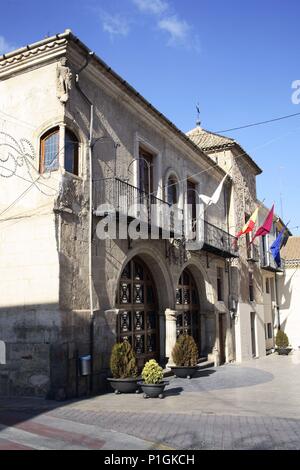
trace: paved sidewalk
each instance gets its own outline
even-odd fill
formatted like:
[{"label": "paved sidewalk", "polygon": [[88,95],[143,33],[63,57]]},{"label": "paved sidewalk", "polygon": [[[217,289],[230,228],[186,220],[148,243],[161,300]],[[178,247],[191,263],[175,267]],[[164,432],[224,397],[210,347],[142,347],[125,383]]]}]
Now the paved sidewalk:
[{"label": "paved sidewalk", "polygon": [[171,384],[167,387],[165,399],[144,399],[142,395],[121,395],[107,394],[87,399],[60,403],[34,399],[0,399],[0,449],[12,445],[32,448],[123,449],[157,449],[161,448],[186,449],[300,449],[300,352],[295,352],[289,356],[272,355],[262,359],[250,361],[241,365],[235,364],[204,370],[191,380],[168,378]]}]

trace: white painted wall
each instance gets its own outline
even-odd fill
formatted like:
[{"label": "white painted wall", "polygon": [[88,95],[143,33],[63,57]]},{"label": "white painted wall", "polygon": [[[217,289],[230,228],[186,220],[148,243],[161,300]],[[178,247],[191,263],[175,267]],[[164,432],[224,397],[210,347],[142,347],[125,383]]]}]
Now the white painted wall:
[{"label": "white painted wall", "polygon": [[[43,67],[32,69],[0,82],[0,153],[0,265],[0,309],[4,309],[34,305],[57,304],[59,300],[59,269],[57,247],[57,229],[53,209],[53,205],[59,186],[60,172],[56,171],[46,177],[39,174],[39,138],[46,130],[62,122],[64,115],[64,108],[56,96],[56,62]],[[64,149],[60,149],[62,158]],[[31,183],[39,178],[35,185]]]},{"label": "white painted wall", "polygon": [[279,278],[279,289],[281,302],[280,303],[280,317],[281,327],[288,336],[290,343],[294,349],[298,349],[300,346],[300,267],[287,268],[284,275]]},{"label": "white painted wall", "polygon": [[238,310],[238,315],[235,321],[236,358],[236,362],[242,362],[252,358],[251,321],[251,312],[256,312],[255,323],[256,353],[256,357],[262,357],[266,355],[265,346],[264,319],[264,312],[263,305],[254,303],[239,303]]}]

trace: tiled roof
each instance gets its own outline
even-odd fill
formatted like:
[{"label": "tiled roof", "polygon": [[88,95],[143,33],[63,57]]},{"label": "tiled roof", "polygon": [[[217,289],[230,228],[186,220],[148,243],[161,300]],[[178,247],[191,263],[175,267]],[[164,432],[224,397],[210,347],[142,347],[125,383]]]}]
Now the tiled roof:
[{"label": "tiled roof", "polygon": [[300,260],[300,237],[292,236],[293,237],[289,237],[287,242],[285,246],[281,249],[281,256],[287,261]]},{"label": "tiled roof", "polygon": [[193,141],[193,142],[205,152],[216,150],[220,150],[235,147],[239,150],[248,161],[255,169],[257,174],[261,174],[262,170],[255,162],[234,139],[211,132],[204,129],[198,126],[185,134]]},{"label": "tiled roof", "polygon": [[236,144],[236,140],[223,136],[219,135],[203,129],[199,125],[197,127],[188,132],[187,131],[187,136],[197,145],[204,150],[214,149],[215,148],[219,148],[230,147]]}]

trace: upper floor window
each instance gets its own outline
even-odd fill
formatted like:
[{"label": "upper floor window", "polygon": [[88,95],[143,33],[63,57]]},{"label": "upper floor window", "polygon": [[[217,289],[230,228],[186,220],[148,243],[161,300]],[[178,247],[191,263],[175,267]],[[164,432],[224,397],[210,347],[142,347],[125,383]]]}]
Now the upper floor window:
[{"label": "upper floor window", "polygon": [[[49,172],[59,169],[59,156],[60,152],[59,145],[59,128],[57,127],[48,131],[42,136],[40,144],[40,173]],[[65,159],[64,166],[65,170],[78,176],[78,161],[79,145],[78,140],[72,132],[66,129],[65,136],[65,143],[64,147]]]},{"label": "upper floor window", "polygon": [[221,267],[217,267],[217,295],[218,301],[223,301],[224,299],[223,282],[223,270]]},{"label": "upper floor window", "polygon": [[171,176],[168,178],[167,187],[167,200],[170,205],[177,204],[178,202],[178,195],[179,197],[178,190],[178,182],[176,177],[175,176]]},{"label": "upper floor window", "polygon": [[250,301],[254,301],[254,288],[253,273],[251,272],[249,272],[249,299]]},{"label": "upper floor window", "polygon": [[153,155],[141,147],[139,150],[139,189],[144,192],[149,193],[153,193]]},{"label": "upper floor window", "polygon": [[76,137],[71,131],[67,130],[66,129],[65,136],[65,170],[76,175],[78,175],[78,148],[79,146],[78,141]]},{"label": "upper floor window", "polygon": [[196,192],[197,194],[196,188],[196,184],[192,181],[188,180],[187,183],[187,204],[189,205],[190,213],[192,220],[195,220],[196,218]]},{"label": "upper floor window", "polygon": [[57,170],[59,165],[59,128],[52,129],[42,136],[41,141],[40,169],[40,173],[43,173],[49,171]]}]

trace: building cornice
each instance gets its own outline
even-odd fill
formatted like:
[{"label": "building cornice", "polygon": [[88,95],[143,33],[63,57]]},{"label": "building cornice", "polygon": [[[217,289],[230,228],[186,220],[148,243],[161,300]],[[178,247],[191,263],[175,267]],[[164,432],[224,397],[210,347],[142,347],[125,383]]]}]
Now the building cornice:
[{"label": "building cornice", "polygon": [[25,69],[30,69],[35,66],[38,66],[46,62],[50,62],[66,54],[66,51],[68,43],[67,37],[71,34],[68,32],[54,36],[27,46],[7,54],[0,56],[0,80],[4,80],[25,71]]},{"label": "building cornice", "polygon": [[[122,96],[123,102],[131,106],[133,104],[136,109],[143,110],[147,117],[148,122],[154,124],[163,132],[167,132],[174,140],[174,145],[179,146],[185,154],[187,154],[199,165],[199,156],[205,169],[211,167],[211,159],[179,129],[165,116],[161,113],[149,102],[121,77],[108,66],[101,58],[94,54],[90,63],[94,65],[94,76],[99,82],[99,79],[103,80],[107,86],[114,90],[114,94],[118,93]],[[0,81],[6,79],[47,62],[51,62],[67,54],[67,49],[76,49],[69,47],[73,44],[76,45],[80,52],[87,55],[91,52],[89,48],[67,29],[64,33],[53,36],[27,46],[7,54],[0,56]],[[216,166],[211,171],[216,175],[224,176],[226,174],[220,167]],[[100,70],[102,72],[103,78],[96,72]],[[80,60],[80,53],[76,58]]]}]

